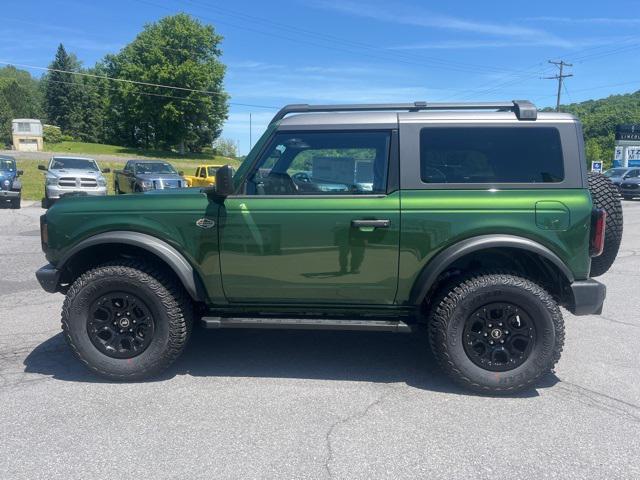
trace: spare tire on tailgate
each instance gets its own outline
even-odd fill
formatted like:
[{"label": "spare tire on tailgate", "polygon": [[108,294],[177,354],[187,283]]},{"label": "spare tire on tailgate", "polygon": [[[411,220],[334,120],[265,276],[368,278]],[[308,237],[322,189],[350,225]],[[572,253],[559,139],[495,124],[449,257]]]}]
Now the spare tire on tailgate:
[{"label": "spare tire on tailgate", "polygon": [[623,230],[623,213],[618,191],[610,179],[598,173],[590,172],[588,175],[588,182],[593,202],[594,207],[603,209],[607,212],[604,246],[603,252],[600,256],[592,258],[590,274],[591,277],[597,277],[607,272],[615,260],[620,246]]}]

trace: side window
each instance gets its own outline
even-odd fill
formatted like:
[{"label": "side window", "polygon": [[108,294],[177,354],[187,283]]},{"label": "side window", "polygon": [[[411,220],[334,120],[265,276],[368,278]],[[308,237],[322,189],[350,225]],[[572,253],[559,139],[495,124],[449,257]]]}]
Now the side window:
[{"label": "side window", "polygon": [[366,131],[346,132],[283,132],[277,134],[258,163],[256,170],[249,178],[246,188],[247,195],[331,195],[374,194],[386,192],[387,174],[391,136],[389,131]]},{"label": "side window", "polygon": [[636,169],[635,170],[631,170],[626,176],[626,178],[634,178],[640,176],[640,170]]},{"label": "side window", "polygon": [[206,170],[203,166],[203,168],[200,168],[199,175],[202,178],[206,178],[207,174]]},{"label": "side window", "polygon": [[564,181],[564,165],[560,135],[557,129],[549,127],[428,127],[421,130],[420,137],[421,179],[426,183],[466,183],[470,184],[495,183],[551,183]]}]

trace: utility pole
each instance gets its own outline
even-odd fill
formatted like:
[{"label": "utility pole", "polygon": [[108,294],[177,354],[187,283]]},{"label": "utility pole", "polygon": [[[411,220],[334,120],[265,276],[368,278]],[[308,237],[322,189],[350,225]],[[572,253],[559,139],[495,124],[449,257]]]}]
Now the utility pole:
[{"label": "utility pole", "polygon": [[561,92],[564,78],[571,77],[574,75],[572,74],[563,74],[563,69],[566,65],[566,67],[571,67],[574,65],[564,62],[563,60],[559,61],[555,61],[549,60],[548,63],[553,64],[559,67],[559,74],[549,77],[542,77],[545,79],[558,79],[557,101],[556,106],[556,111],[559,111]]},{"label": "utility pole", "polygon": [[252,148],[252,114],[250,111],[249,118],[249,124],[250,133],[249,131],[250,139],[250,151]]}]

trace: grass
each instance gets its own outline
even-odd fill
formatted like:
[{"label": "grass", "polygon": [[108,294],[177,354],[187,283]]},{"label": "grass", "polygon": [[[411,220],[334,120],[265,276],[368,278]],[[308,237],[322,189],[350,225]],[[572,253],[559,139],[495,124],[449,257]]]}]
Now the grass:
[{"label": "grass", "polygon": [[[25,173],[20,178],[23,187],[22,192],[22,198],[26,200],[41,200],[44,196],[44,171],[38,170],[38,165],[47,165],[49,161],[24,158],[17,160],[17,168]],[[184,171],[185,174],[193,175],[198,165],[205,160],[187,159],[182,158],[179,160],[168,159],[167,162],[172,164],[178,171]],[[114,194],[113,189],[114,184],[113,177],[113,171],[117,169],[123,169],[124,162],[111,162],[97,161],[101,169],[110,168],[111,172],[104,175],[107,181],[108,190],[110,195]],[[206,161],[211,162],[215,162],[223,164],[227,163],[235,167],[239,164],[238,160],[221,157],[217,157],[216,161],[208,157]],[[86,152],[73,152],[79,154],[90,155],[90,153]]]},{"label": "grass", "polygon": [[45,144],[44,149],[47,152],[84,155],[88,156],[93,155],[111,155],[125,157],[145,157],[165,159],[188,160],[213,161],[221,157],[217,157],[209,153],[189,153],[182,155],[176,152],[172,152],[140,149],[112,145],[91,143],[68,141],[52,144]]}]

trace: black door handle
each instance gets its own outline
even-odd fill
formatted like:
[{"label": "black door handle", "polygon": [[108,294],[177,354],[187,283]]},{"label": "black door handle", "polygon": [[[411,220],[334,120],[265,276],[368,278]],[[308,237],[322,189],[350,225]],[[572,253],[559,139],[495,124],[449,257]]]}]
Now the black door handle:
[{"label": "black door handle", "polygon": [[382,219],[378,220],[352,220],[350,225],[354,228],[389,228],[390,224],[390,220],[386,219]]}]

